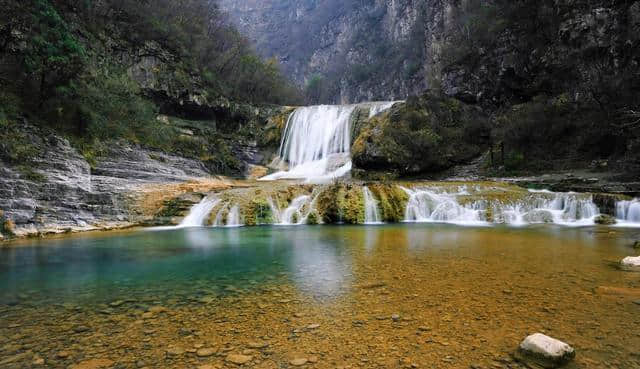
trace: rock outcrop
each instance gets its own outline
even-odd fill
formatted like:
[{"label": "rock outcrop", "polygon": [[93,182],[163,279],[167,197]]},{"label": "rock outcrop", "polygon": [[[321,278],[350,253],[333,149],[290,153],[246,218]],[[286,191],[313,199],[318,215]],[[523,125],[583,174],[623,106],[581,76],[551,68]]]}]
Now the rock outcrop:
[{"label": "rock outcrop", "polygon": [[16,225],[6,232],[21,236],[128,227],[144,223],[151,219],[150,214],[146,214],[139,204],[147,186],[160,184],[177,183],[211,177],[203,162],[122,143],[111,145],[106,154],[98,158],[93,168],[65,139],[26,124],[24,128],[41,148],[42,152],[35,160],[27,173],[24,168],[3,163],[0,167],[0,208],[5,219]]},{"label": "rock outcrop", "polygon": [[424,76],[438,71],[439,48],[446,35],[445,31],[450,15],[450,1],[434,1],[418,2],[407,0],[386,1],[380,0],[363,2],[351,0],[222,0],[220,4],[242,31],[255,42],[258,50],[263,56],[277,58],[283,66],[285,72],[300,85],[304,85],[314,76],[331,79],[337,83],[330,99],[335,103],[350,103],[366,101],[403,99],[410,94],[419,94],[429,86]]},{"label": "rock outcrop", "polygon": [[385,177],[418,175],[427,172],[438,172],[469,161],[488,150],[489,138],[488,120],[476,106],[468,105],[451,98],[427,94],[419,98],[411,98],[404,104],[398,104],[385,113],[373,117],[360,126],[359,132],[352,147],[352,155],[357,175],[371,177],[372,175]]}]

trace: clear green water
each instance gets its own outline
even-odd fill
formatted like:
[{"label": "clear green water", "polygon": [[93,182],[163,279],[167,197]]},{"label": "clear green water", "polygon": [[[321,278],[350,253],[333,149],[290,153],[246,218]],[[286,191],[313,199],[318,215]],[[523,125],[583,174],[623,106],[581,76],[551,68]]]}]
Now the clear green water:
[{"label": "clear green water", "polygon": [[279,279],[298,278],[301,284],[318,284],[316,293],[335,292],[321,285],[334,275],[348,268],[348,257],[345,253],[345,230],[337,227],[274,228],[270,227],[213,229],[200,228],[160,231],[141,231],[133,234],[34,241],[19,247],[0,250],[0,289],[3,302],[13,303],[25,299],[50,303],[52,298],[67,301],[106,301],[139,293],[161,293],[167,298],[176,293],[183,295],[190,292],[194,295],[248,289]]},{"label": "clear green water", "polygon": [[[306,292],[321,297],[333,296],[350,287],[354,253],[379,247],[381,242],[387,247],[396,245],[401,252],[416,253],[427,251],[465,254],[469,245],[481,251],[483,243],[491,242],[491,235],[505,237],[504,249],[540,236],[573,241],[571,252],[584,257],[586,250],[606,243],[610,262],[629,253],[627,245],[633,237],[627,234],[609,238],[607,232],[599,233],[590,228],[572,229],[556,227],[543,227],[523,229],[503,228],[470,228],[450,226],[408,225],[377,226],[267,227],[221,229],[202,228],[136,232],[122,235],[99,235],[47,240],[34,240],[14,248],[0,249],[0,301],[12,305],[22,300],[47,303],[59,301],[86,302],[103,302],[138,294],[157,294],[167,299],[175,296],[217,294],[247,290],[273,282],[294,284]],[[537,250],[530,250],[533,256],[546,248],[544,244]],[[466,240],[465,249],[456,241]],[[498,255],[487,254],[487,260]]]},{"label": "clear green water", "polygon": [[[244,353],[248,342],[267,340],[271,353],[251,353],[257,368],[287,367],[293,357],[318,355],[317,368],[371,367],[370,362],[381,367],[409,367],[407,362],[435,368],[503,367],[518,368],[509,358],[521,340],[530,333],[543,332],[573,344],[579,354],[569,368],[640,368],[640,319],[640,273],[621,270],[616,265],[623,257],[637,253],[629,245],[640,236],[637,230],[543,226],[519,228],[399,224],[380,226],[319,226],[218,229],[208,228],[76,236],[70,238],[28,241],[0,250],[0,361],[12,368],[29,367],[37,354],[53,367],[62,367],[93,358],[110,359],[121,367],[137,367],[140,359],[151,367],[197,367],[203,363],[228,368],[227,353]],[[194,352],[204,345],[216,348],[217,356],[199,358]],[[176,355],[167,353],[171,346],[192,350]],[[391,320],[392,314],[400,314],[400,321]],[[59,355],[60,350],[71,353],[69,357]]]}]

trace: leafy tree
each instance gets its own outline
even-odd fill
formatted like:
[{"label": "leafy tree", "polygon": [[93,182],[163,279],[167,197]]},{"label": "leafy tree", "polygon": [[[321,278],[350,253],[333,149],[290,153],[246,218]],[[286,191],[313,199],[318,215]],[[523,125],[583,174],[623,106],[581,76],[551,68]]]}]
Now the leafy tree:
[{"label": "leafy tree", "polygon": [[43,104],[49,88],[66,83],[82,69],[86,56],[86,52],[84,48],[71,33],[67,24],[53,6],[46,0],[34,0],[33,12],[31,16],[32,26],[31,32],[24,55],[25,68],[28,73],[38,76],[40,97],[39,104]]}]

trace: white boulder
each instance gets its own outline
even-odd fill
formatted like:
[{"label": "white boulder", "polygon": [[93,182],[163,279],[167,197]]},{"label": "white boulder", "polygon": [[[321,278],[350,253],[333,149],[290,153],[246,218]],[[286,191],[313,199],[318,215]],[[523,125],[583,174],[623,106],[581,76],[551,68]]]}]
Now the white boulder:
[{"label": "white boulder", "polygon": [[621,263],[623,267],[640,268],[640,256],[636,257],[628,256],[630,257],[625,257],[621,262]]},{"label": "white boulder", "polygon": [[540,333],[535,333],[525,338],[519,346],[518,355],[521,360],[533,362],[545,368],[557,368],[571,361],[575,356],[575,350],[569,345],[563,342]]}]

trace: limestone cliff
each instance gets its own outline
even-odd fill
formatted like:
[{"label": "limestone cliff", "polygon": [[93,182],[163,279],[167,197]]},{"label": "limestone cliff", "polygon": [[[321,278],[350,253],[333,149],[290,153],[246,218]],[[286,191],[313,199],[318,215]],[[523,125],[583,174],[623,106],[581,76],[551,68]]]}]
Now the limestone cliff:
[{"label": "limestone cliff", "polygon": [[275,57],[281,61],[285,71],[300,85],[306,85],[315,75],[335,83],[335,88],[324,102],[347,103],[366,101],[404,99],[407,95],[420,93],[429,86],[426,76],[438,72],[439,46],[445,37],[450,8],[449,1],[378,0],[365,2],[352,0],[221,0],[221,7],[228,11],[240,30],[253,40],[262,56]]}]

